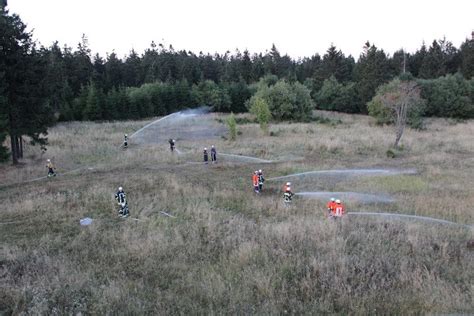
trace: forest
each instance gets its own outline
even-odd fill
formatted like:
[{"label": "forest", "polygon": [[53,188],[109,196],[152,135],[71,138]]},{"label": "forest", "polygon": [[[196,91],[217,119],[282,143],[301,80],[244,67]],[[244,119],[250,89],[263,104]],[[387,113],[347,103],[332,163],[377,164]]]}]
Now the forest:
[{"label": "forest", "polygon": [[[408,72],[421,88],[421,95],[426,102],[422,115],[465,119],[474,117],[474,38],[466,39],[458,48],[445,38],[422,45],[416,52],[396,51],[391,55],[367,40],[359,57],[347,55],[332,44],[322,56],[318,52],[311,56],[296,60],[280,53],[275,44],[267,52],[251,54],[246,50],[213,54],[174,49],[154,42],[142,53],[132,50],[122,59],[112,52],[103,56],[91,54],[86,34],[82,36],[76,48],[63,46],[57,41],[46,47],[35,42],[32,33],[27,31],[25,23],[16,14],[11,14],[4,8],[1,15],[0,62],[0,144],[9,135],[14,164],[22,155],[23,136],[28,136],[32,143],[46,144],[47,127],[59,121],[82,120],[101,121],[134,119],[165,115],[181,109],[209,105],[214,111],[239,113],[249,111],[252,95],[261,95],[268,104],[273,120],[308,120],[313,109],[368,114],[368,104],[375,95],[378,87]],[[7,159],[7,148],[3,146],[0,150],[0,158]]]}]

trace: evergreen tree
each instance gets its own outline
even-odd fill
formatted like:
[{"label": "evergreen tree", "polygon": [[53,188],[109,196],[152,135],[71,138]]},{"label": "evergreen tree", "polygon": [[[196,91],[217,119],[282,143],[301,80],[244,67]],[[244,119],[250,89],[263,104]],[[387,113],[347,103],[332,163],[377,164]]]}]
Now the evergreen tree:
[{"label": "evergreen tree", "polygon": [[351,80],[352,68],[354,63],[352,57],[346,58],[343,53],[339,50],[333,45],[331,45],[324,56],[322,60],[321,65],[316,71],[314,75],[315,79],[321,82],[333,76],[340,82],[346,82]]},{"label": "evergreen tree", "polygon": [[[70,75],[70,85],[74,93],[79,94],[81,86],[87,85],[92,75],[93,71],[93,67],[90,56],[91,52],[88,46],[88,40],[84,33],[76,51],[72,53],[68,71]],[[64,53],[67,54],[67,51]]]},{"label": "evergreen tree", "polygon": [[390,68],[390,64],[388,58],[383,50],[379,50],[376,46],[372,45],[368,42],[366,42],[363,53],[361,54],[355,69],[356,88],[360,99],[360,112],[367,113],[366,105],[372,98],[375,94],[376,88],[380,85],[391,79]]},{"label": "evergreen tree", "polygon": [[243,79],[247,84],[251,83],[254,79],[252,72],[252,63],[248,50],[245,50],[242,57],[241,68],[240,74]]},{"label": "evergreen tree", "polygon": [[461,56],[462,60],[461,65],[461,72],[465,78],[469,79],[474,77],[474,37],[470,40],[466,39],[466,41],[462,43],[460,51]]},{"label": "evergreen tree", "polygon": [[231,102],[231,111],[237,113],[244,112],[247,110],[246,103],[250,98],[252,94],[245,81],[242,77],[239,82],[234,82],[229,85],[228,90]]},{"label": "evergreen tree", "polygon": [[438,41],[434,40],[427,53],[421,65],[419,72],[419,77],[426,79],[435,78],[446,75],[447,72],[446,67],[444,55],[442,48],[439,44]]},{"label": "evergreen tree", "polygon": [[410,70],[414,77],[419,77],[420,75],[420,70],[424,60],[427,54],[427,51],[425,43],[423,42],[422,46],[413,56],[409,58]]},{"label": "evergreen tree", "polygon": [[84,109],[83,116],[86,120],[101,120],[103,117],[102,100],[101,96],[101,92],[96,86],[94,82],[91,82],[87,88],[87,95],[86,104]]},{"label": "evergreen tree", "polygon": [[108,57],[105,66],[105,92],[112,88],[117,88],[122,84],[123,80],[123,65],[121,60],[117,58],[117,56],[113,51]]},{"label": "evergreen tree", "polygon": [[29,136],[33,145],[38,143],[43,147],[47,142],[47,128],[54,120],[53,113],[47,102],[45,81],[46,65],[41,55],[36,49],[30,33],[26,32],[26,26],[16,14],[9,15],[7,10],[0,12],[0,48],[0,77],[3,82],[2,97],[0,112],[0,118],[7,118],[7,128],[10,136],[12,159],[14,164],[18,163],[18,159],[22,158],[23,136]]},{"label": "evergreen tree", "polygon": [[120,85],[131,87],[136,87],[140,85],[144,82],[140,75],[140,70],[141,60],[137,53],[132,49],[128,57],[126,57],[123,69],[123,80]]}]

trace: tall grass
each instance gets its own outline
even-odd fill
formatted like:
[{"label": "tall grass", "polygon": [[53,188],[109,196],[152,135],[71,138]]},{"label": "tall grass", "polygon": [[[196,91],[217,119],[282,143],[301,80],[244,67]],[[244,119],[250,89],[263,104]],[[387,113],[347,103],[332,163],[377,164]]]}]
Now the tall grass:
[{"label": "tall grass", "polygon": [[[254,169],[263,168],[267,177],[309,170],[363,167],[416,168],[420,174],[385,177],[331,179],[320,177],[292,181],[295,190],[353,191],[390,194],[398,201],[391,205],[366,205],[348,201],[349,210],[366,209],[421,214],[468,224],[473,224],[472,204],[474,195],[472,163],[473,145],[464,134],[473,130],[474,122],[453,125],[443,120],[430,121],[425,131],[408,131],[404,136],[405,149],[400,157],[389,160],[384,154],[392,139],[390,130],[370,125],[366,117],[340,115],[340,126],[316,124],[277,124],[269,128],[282,130],[278,136],[264,136],[255,123],[239,126],[242,133],[233,144],[222,139],[183,141],[177,143],[182,155],[171,155],[166,144],[134,145],[125,151],[118,149],[125,131],[137,130],[143,122],[102,124],[76,123],[52,128],[49,154],[54,155],[59,168],[94,165],[94,170],[83,170],[48,180],[3,187],[0,192],[3,210],[0,222],[0,313],[59,314],[312,314],[326,313],[357,314],[473,313],[474,253],[465,246],[474,235],[469,229],[418,222],[348,217],[338,223],[325,219],[324,201],[296,199],[291,207],[284,207],[280,194],[281,183],[268,183],[260,197],[252,192],[250,176]],[[264,165],[237,163],[220,159],[218,165],[185,164],[201,160],[201,148],[211,143],[220,151],[282,161]],[[27,149],[32,158],[17,177],[18,168],[2,165],[2,184],[43,174],[43,164],[32,147]],[[131,219],[117,219],[113,194],[120,184],[129,196]],[[81,227],[78,220],[86,216],[93,218],[92,226]],[[176,218],[162,216],[161,211],[171,214]]]}]

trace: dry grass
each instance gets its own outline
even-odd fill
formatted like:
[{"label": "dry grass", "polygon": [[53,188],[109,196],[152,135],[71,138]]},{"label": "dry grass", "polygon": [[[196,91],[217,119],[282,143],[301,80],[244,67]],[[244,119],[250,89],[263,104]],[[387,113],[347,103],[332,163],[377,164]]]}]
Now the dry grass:
[{"label": "dry grass", "polygon": [[[250,175],[253,170],[263,167],[268,177],[301,171],[348,168],[417,168],[418,175],[329,179],[321,177],[293,181],[295,190],[353,191],[390,194],[398,200],[394,204],[366,205],[348,202],[349,210],[376,210],[425,215],[468,224],[473,224],[474,183],[473,136],[474,122],[456,124],[443,120],[431,120],[424,131],[408,131],[401,140],[405,147],[400,157],[387,160],[385,153],[393,138],[392,130],[372,125],[367,117],[321,113],[343,122],[336,124],[278,124],[270,127],[278,136],[263,135],[256,124],[238,125],[242,133],[233,144],[222,139],[185,141],[177,142],[182,155],[170,155],[166,142],[148,146],[132,144],[126,152],[118,148],[125,132],[131,133],[147,122],[93,124],[76,122],[51,129],[49,155],[54,156],[60,170],[94,166],[93,170],[82,170],[53,179],[0,188],[3,209],[0,227],[0,313],[61,314],[282,314],[310,314],[325,313],[356,314],[473,313],[474,253],[466,248],[466,242],[474,237],[471,229],[403,221],[386,221],[369,218],[347,218],[339,223],[329,222],[324,217],[324,201],[296,199],[290,208],[284,206],[278,191],[282,183],[269,182],[262,196],[251,194]],[[27,163],[20,168],[2,166],[1,184],[7,184],[44,175],[43,157],[33,148],[27,148]],[[282,161],[271,164],[248,164],[222,160],[216,165],[185,164],[189,161],[201,161],[201,148],[215,144],[220,151]],[[124,220],[116,218],[113,192],[122,184],[129,196],[132,219]],[[79,219],[86,216],[94,218],[93,225],[86,227],[79,226]],[[177,218],[159,215],[164,210]]]}]

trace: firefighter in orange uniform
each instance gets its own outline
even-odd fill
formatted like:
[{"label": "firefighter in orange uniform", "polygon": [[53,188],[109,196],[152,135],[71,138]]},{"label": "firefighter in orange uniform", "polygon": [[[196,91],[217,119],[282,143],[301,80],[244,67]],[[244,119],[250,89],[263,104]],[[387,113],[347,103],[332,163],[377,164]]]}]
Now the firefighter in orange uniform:
[{"label": "firefighter in orange uniform", "polygon": [[328,201],[327,206],[328,216],[332,216],[334,209],[336,205],[336,200],[335,198],[331,198],[329,202]]},{"label": "firefighter in orange uniform", "polygon": [[252,181],[254,188],[255,193],[259,193],[260,192],[259,189],[259,180],[258,171],[255,171],[252,177]]},{"label": "firefighter in orange uniform", "polygon": [[342,200],[336,199],[335,204],[336,202],[334,209],[333,213],[332,213],[334,218],[341,217],[345,214],[345,208],[341,201]]}]

